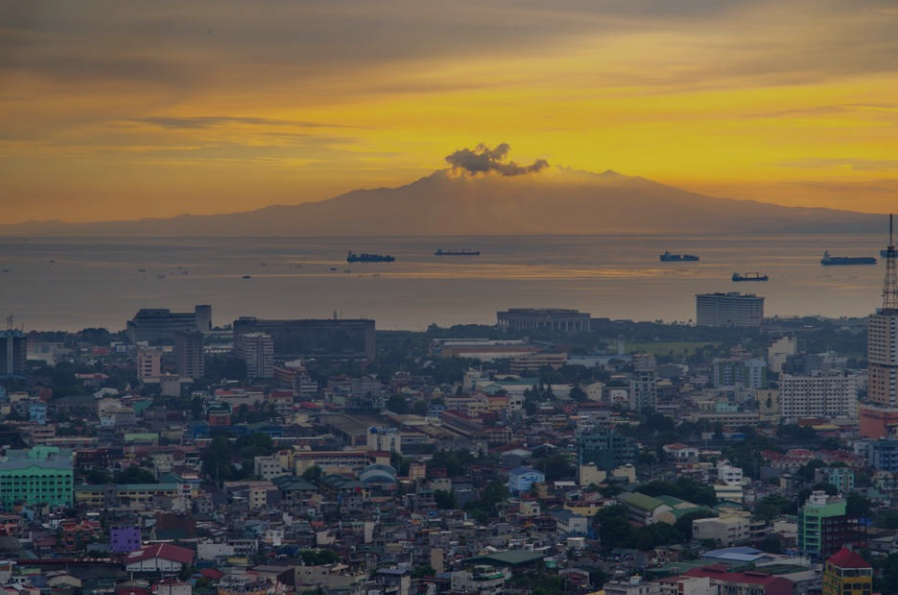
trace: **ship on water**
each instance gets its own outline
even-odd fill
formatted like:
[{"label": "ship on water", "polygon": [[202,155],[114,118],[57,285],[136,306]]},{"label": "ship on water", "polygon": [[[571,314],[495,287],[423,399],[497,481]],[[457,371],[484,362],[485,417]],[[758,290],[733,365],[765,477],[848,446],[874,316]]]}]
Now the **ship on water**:
[{"label": "ship on water", "polygon": [[735,271],[732,276],[732,282],[738,282],[757,281],[761,282],[769,280],[766,274],[762,275],[761,273],[757,272],[748,272],[741,274]]},{"label": "ship on water", "polygon": [[478,256],[482,253],[478,250],[473,250],[465,248],[460,249],[450,248],[444,250],[443,248],[438,248],[432,255],[439,256]]},{"label": "ship on water", "polygon": [[668,251],[666,251],[660,255],[660,262],[695,262],[700,260],[699,256],[694,255],[690,254],[674,254]]},{"label": "ship on water", "polygon": [[875,265],[878,260],[874,257],[845,257],[831,256],[828,250],[824,252],[824,253],[820,263],[823,265]]},{"label": "ship on water", "polygon": [[356,254],[349,250],[346,261],[349,263],[369,263],[390,262],[394,262],[396,258],[391,255],[385,255],[365,253]]}]

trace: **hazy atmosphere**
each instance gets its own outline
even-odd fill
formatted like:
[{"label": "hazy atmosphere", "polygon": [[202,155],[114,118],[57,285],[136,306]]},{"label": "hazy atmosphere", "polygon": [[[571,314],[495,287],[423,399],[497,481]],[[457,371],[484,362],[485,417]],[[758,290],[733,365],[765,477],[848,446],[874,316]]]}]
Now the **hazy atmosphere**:
[{"label": "hazy atmosphere", "polygon": [[[458,167],[484,143],[529,176],[549,176],[560,167],[597,172],[609,169],[713,196],[884,213],[898,198],[898,162],[895,158],[898,8],[888,0],[689,1],[650,0],[526,2],[412,2],[407,0],[310,2],[163,1],[140,5],[100,0],[74,3],[0,2],[0,223],[47,219],[88,221],[234,212],[325,199],[353,189],[404,185],[440,169]],[[475,165],[468,173],[484,176],[504,172]]]}]

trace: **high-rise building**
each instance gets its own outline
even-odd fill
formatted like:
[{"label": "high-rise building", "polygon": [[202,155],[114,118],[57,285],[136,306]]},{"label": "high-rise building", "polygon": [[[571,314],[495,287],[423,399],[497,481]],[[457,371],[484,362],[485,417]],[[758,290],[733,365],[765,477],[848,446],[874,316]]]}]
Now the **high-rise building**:
[{"label": "high-rise building", "polygon": [[593,462],[598,468],[610,471],[627,464],[633,464],[637,463],[638,450],[634,441],[630,438],[618,433],[612,428],[598,428],[594,431],[580,433],[577,437],[578,459],[578,465],[583,466]]},{"label": "high-rise building", "polygon": [[656,373],[651,370],[638,370],[633,373],[630,382],[629,405],[631,410],[637,411],[641,411],[645,409],[656,409],[658,400],[658,379]]},{"label": "high-rise building", "polygon": [[858,554],[846,548],[843,548],[826,560],[822,582],[822,595],[870,595],[872,588],[873,570],[871,565]]},{"label": "high-rise building", "polygon": [[61,506],[68,506],[72,505],[73,483],[73,467],[71,450],[44,446],[37,446],[26,450],[7,450],[5,455],[0,460],[0,509],[9,510],[19,502],[33,508],[38,505]]},{"label": "high-rise building", "polygon": [[273,378],[274,362],[274,342],[271,336],[265,333],[248,333],[238,335],[235,344],[235,351],[237,355],[247,365],[247,378]]},{"label": "high-rise building", "polygon": [[241,317],[233,322],[233,333],[235,346],[240,335],[252,333],[266,333],[274,340],[274,351],[278,358],[308,358],[373,359],[375,352],[375,321],[368,319],[317,319],[295,320],[265,320],[252,317]]},{"label": "high-rise building", "polygon": [[212,328],[211,305],[196,305],[194,312],[180,313],[172,312],[168,309],[140,309],[132,320],[127,321],[127,335],[134,344],[141,341],[174,343],[176,332],[187,331],[207,332]]},{"label": "high-rise building", "polygon": [[198,331],[180,331],[175,334],[175,355],[177,363],[177,370],[179,374],[196,379],[201,379],[205,375],[204,340],[203,332]]},{"label": "high-rise building", "polygon": [[832,555],[844,546],[850,539],[846,500],[838,496],[829,496],[823,491],[814,491],[800,509],[798,517],[798,540],[799,548],[803,554],[815,557],[826,557]]},{"label": "high-rise building", "polygon": [[27,361],[27,340],[25,334],[18,330],[8,329],[10,330],[0,331],[0,378],[7,377],[24,375]]},{"label": "high-rise building", "polygon": [[798,419],[816,417],[857,419],[857,409],[858,381],[856,376],[850,375],[808,376],[794,376],[785,374],[780,377],[780,395],[781,417],[786,423],[795,423]]},{"label": "high-rise building", "polygon": [[696,324],[700,326],[731,327],[760,327],[763,322],[764,314],[764,297],[748,294],[741,294],[737,292],[701,294],[696,295]]},{"label": "high-rise building", "polygon": [[892,233],[892,216],[890,216],[889,246],[884,250],[886,267],[882,296],[884,305],[868,318],[868,401],[860,409],[860,432],[863,436],[874,439],[892,434],[898,423],[898,278],[896,274],[898,259]]},{"label": "high-rise building", "polygon": [[137,353],[137,375],[140,380],[144,380],[150,378],[158,378],[162,373],[162,349],[153,347],[139,347]]},{"label": "high-rise building", "polygon": [[712,382],[715,387],[733,387],[737,386],[754,389],[762,389],[767,387],[767,363],[764,359],[758,358],[747,359],[743,358],[714,358],[713,363],[713,375]]}]

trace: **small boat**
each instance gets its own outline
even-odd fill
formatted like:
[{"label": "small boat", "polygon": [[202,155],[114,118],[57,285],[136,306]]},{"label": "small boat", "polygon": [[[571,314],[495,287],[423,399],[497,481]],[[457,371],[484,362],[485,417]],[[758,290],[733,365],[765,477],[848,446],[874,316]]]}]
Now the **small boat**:
[{"label": "small boat", "polygon": [[875,265],[878,260],[874,257],[835,257],[830,255],[829,251],[825,251],[820,262],[823,265]]},{"label": "small boat", "polygon": [[337,271],[337,268],[336,267],[332,267],[328,270],[333,271]]},{"label": "small boat", "polygon": [[765,276],[758,272],[747,272],[743,274],[737,273],[739,272],[734,272],[732,276],[732,282],[753,281],[767,281],[768,277],[765,273]]},{"label": "small boat", "polygon": [[252,278],[251,275],[246,275],[242,276],[242,279],[250,279]]},{"label": "small boat", "polygon": [[661,262],[695,262],[701,260],[698,256],[690,254],[674,254],[666,250],[659,258]]},{"label": "small boat", "polygon": [[462,249],[458,249],[450,248],[445,250],[442,248],[438,248],[433,254],[436,256],[478,256],[482,253],[478,250],[473,250],[464,248]]},{"label": "small boat", "polygon": [[[886,259],[889,255],[889,249],[887,248],[885,249],[880,250],[880,256]],[[893,253],[897,258],[898,256],[898,249],[894,249]]]}]

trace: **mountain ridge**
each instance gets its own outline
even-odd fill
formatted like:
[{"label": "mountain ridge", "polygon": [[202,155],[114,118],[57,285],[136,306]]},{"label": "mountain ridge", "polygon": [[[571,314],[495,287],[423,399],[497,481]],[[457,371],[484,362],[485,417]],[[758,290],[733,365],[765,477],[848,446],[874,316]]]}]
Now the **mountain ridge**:
[{"label": "mountain ridge", "polygon": [[702,195],[637,176],[627,176],[611,170],[599,173],[557,167],[543,172],[509,176],[491,174],[474,176],[454,174],[454,170],[438,170],[402,186],[358,189],[316,202],[270,205],[249,211],[211,215],[181,214],[173,217],[112,221],[69,223],[53,220],[0,225],[0,235],[136,235],[140,236],[197,235],[324,235],[480,235],[709,232],[856,232],[879,231],[882,216],[828,208],[794,207]]}]

